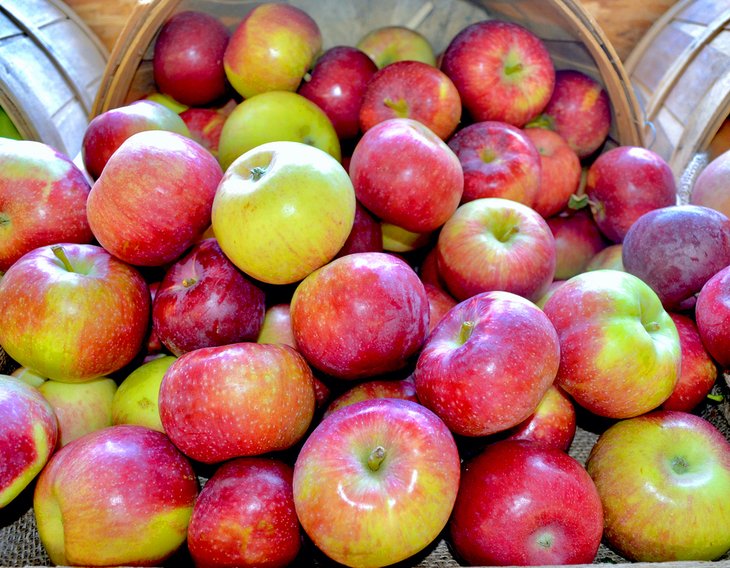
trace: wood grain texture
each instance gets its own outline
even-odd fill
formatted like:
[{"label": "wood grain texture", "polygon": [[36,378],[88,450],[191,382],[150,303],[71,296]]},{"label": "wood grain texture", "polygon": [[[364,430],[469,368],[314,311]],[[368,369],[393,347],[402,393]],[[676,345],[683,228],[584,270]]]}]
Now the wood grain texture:
[{"label": "wood grain texture", "polygon": [[66,4],[74,10],[79,16],[96,34],[110,53],[127,20],[138,0],[65,0]]}]

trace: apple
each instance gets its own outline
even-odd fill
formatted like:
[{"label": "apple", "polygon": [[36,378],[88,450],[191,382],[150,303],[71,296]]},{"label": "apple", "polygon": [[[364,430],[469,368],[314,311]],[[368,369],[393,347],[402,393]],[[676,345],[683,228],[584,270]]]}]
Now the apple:
[{"label": "apple", "polygon": [[307,438],[295,462],[293,481],[294,502],[298,517],[306,533],[323,553],[335,561],[348,566],[365,568],[388,565],[411,557],[434,541],[448,521],[459,485],[460,465],[458,450],[451,434],[441,420],[427,409],[412,401],[393,399],[376,399],[359,402],[341,409],[325,418]]},{"label": "apple", "polygon": [[415,385],[412,375],[404,379],[392,379],[370,380],[362,382],[350,388],[329,403],[325,412],[323,418],[336,411],[350,405],[366,400],[387,398],[407,400],[418,403]]},{"label": "apple", "polygon": [[730,149],[730,119],[726,117],[707,145],[706,150],[708,159],[712,161]]},{"label": "apple", "polygon": [[460,487],[449,526],[452,545],[458,555],[471,565],[548,565],[589,564],[594,561],[600,544],[603,530],[602,507],[598,492],[591,478],[579,462],[557,448],[547,448],[523,441],[500,441],[491,445],[464,465]]},{"label": "apple", "polygon": [[66,382],[83,382],[112,373],[128,364],[138,353],[146,336],[149,323],[150,299],[147,285],[137,270],[113,257],[104,249],[95,245],[68,243],[37,248],[28,253],[13,265],[0,280],[0,344],[14,360],[44,377]]},{"label": "apple", "polygon": [[143,100],[147,100],[158,103],[179,114],[191,107],[176,100],[172,97],[166,94],[155,91],[147,93],[143,98]]},{"label": "apple", "polygon": [[275,566],[287,566],[294,562],[301,547],[301,532],[294,505],[292,485],[293,468],[279,459],[251,458],[234,459],[220,466],[206,483],[195,503],[188,530],[188,548],[195,567],[208,568]]},{"label": "apple", "polygon": [[190,137],[210,152],[213,156],[217,157],[221,133],[226,120],[228,116],[217,110],[206,108],[190,108],[180,113],[180,116],[190,131]]},{"label": "apple", "polygon": [[113,255],[130,264],[145,266],[160,266],[178,259],[210,225],[212,204],[222,173],[217,161],[207,150],[189,138],[168,131],[145,131],[133,135],[122,144],[109,160],[101,175],[93,185],[87,201],[87,214],[93,234],[101,245]]},{"label": "apple", "polygon": [[430,284],[448,293],[445,282],[438,271],[437,247],[435,246],[428,250],[418,268],[419,276],[424,284]]},{"label": "apple", "polygon": [[586,266],[584,271],[589,271],[603,269],[611,269],[624,271],[622,255],[623,251],[623,245],[620,243],[609,245],[596,253]]},{"label": "apple", "polygon": [[401,259],[386,253],[355,253],[337,259],[310,274],[295,289],[291,302],[291,320],[297,347],[312,366],[330,375],[343,379],[357,379],[370,377],[403,368],[409,359],[421,346],[428,331],[429,304],[423,285],[413,269]]},{"label": "apple", "polygon": [[91,119],[84,133],[81,150],[81,155],[85,169],[93,179],[98,179],[112,154],[132,135],[143,131],[160,130],[172,132],[185,136],[190,136],[190,132],[182,119],[176,112],[156,102],[143,99],[118,108],[108,110]]},{"label": "apple", "polygon": [[33,499],[33,508],[40,538],[52,562],[59,565],[106,566],[131,565],[158,566],[180,548],[185,541],[188,524],[198,490],[197,478],[190,464],[164,434],[139,426],[121,425],[106,428],[83,436],[58,450],[38,477]]},{"label": "apple", "polygon": [[340,45],[328,49],[317,59],[313,69],[304,79],[297,92],[314,103],[322,109],[330,120],[340,140],[354,139],[360,132],[359,113],[368,83],[377,70],[375,63],[363,51],[351,46]]},{"label": "apple", "polygon": [[48,380],[47,378],[40,375],[34,372],[26,367],[19,367],[10,372],[10,376],[17,378],[29,385],[36,388],[38,387]]},{"label": "apple", "polygon": [[568,214],[563,214],[547,218],[546,221],[555,239],[556,247],[556,260],[555,279],[566,280],[586,270],[588,264],[607,244],[589,212],[585,210],[581,210]]},{"label": "apple", "polygon": [[[146,345],[143,349],[147,356],[155,356],[163,351],[164,347],[151,326],[148,330]],[[154,300],[161,281],[155,281],[153,282],[148,282],[148,287],[150,295],[151,306]]]},{"label": "apple", "polygon": [[349,171],[358,200],[371,212],[380,219],[411,232],[424,233],[435,230],[443,225],[455,211],[461,199],[464,181],[462,169],[457,157],[447,145],[425,125],[408,118],[393,118],[377,124],[365,133],[355,147],[350,164]]},{"label": "apple", "polygon": [[433,284],[425,282],[423,283],[429,303],[429,333],[431,332],[450,309],[457,305],[457,301],[449,294],[444,290]]},{"label": "apple", "polygon": [[503,122],[495,121],[484,121],[469,125],[461,129],[448,141],[448,145],[458,157],[464,171],[464,188],[462,203],[485,197],[499,197],[516,201],[531,207],[540,188],[541,159],[533,143],[522,130]]},{"label": "apple", "polygon": [[268,91],[295,91],[322,48],[321,33],[315,21],[301,9],[288,4],[265,2],[252,8],[237,25],[225,50],[223,60],[226,76],[236,91],[246,99]]},{"label": "apple", "polygon": [[121,381],[112,400],[111,409],[112,424],[116,425],[123,424],[133,424],[147,427],[165,433],[161,422],[158,403],[160,386],[165,373],[177,358],[169,355],[164,355],[139,365]]},{"label": "apple", "polygon": [[360,203],[356,201],[355,214],[352,228],[348,237],[336,256],[339,257],[358,252],[383,252],[383,232],[381,223],[376,220]]},{"label": "apple", "polygon": [[390,64],[377,71],[367,84],[359,113],[359,122],[362,132],[366,132],[378,123],[393,118],[408,118],[421,122],[443,140],[447,140],[456,129],[460,121],[462,109],[459,93],[449,77],[432,65],[418,61],[399,61]]},{"label": "apple", "polygon": [[[556,249],[555,240],[545,220],[534,210],[517,202],[501,198],[481,198],[461,205],[442,228],[436,243],[438,271],[444,280],[450,293],[460,301],[482,292],[496,290],[512,292],[534,301],[543,295],[554,278],[556,262]],[[484,261],[475,262],[477,258]]]},{"label": "apple", "polygon": [[23,137],[5,110],[0,106],[0,137],[15,140],[23,140]]},{"label": "apple", "polygon": [[235,457],[252,456],[287,449],[299,441],[307,431],[314,414],[315,402],[311,370],[300,354],[290,347],[280,344],[261,344],[246,342],[217,347],[202,348],[182,355],[166,371],[160,387],[158,405],[163,428],[175,445],[190,458],[205,463],[218,463]]},{"label": "apple", "polygon": [[45,144],[33,141],[5,141],[0,142],[0,273],[4,272],[24,254],[38,247],[63,242],[90,243],[93,237],[86,216],[86,202],[91,188],[84,175],[69,158]]},{"label": "apple", "polygon": [[0,466],[0,510],[14,500],[42,469],[55,449],[58,436],[57,419],[50,405],[36,389],[17,378],[0,374],[0,450],[4,457]]},{"label": "apple", "polygon": [[256,147],[237,159],[226,172],[217,189],[212,209],[212,226],[222,251],[242,271],[257,280],[271,284],[289,284],[299,281],[334,258],[346,241],[354,223],[356,198],[350,178],[337,160],[322,150],[297,142],[275,142]]},{"label": "apple", "polygon": [[554,293],[560,286],[566,282],[565,280],[553,280],[544,295],[534,302],[541,309],[543,309],[546,302]]},{"label": "apple", "polygon": [[530,301],[509,292],[485,292],[462,302],[448,312],[428,337],[418,357],[414,378],[419,401],[438,415],[454,434],[474,437],[492,434],[515,426],[529,417],[535,410],[556,376],[560,359],[558,337],[550,321],[541,310]]},{"label": "apple", "polygon": [[716,210],[730,217],[730,194],[728,178],[730,174],[730,148],[710,161],[707,165],[699,174],[692,186],[689,198],[690,204],[708,207]]},{"label": "apple", "polygon": [[604,509],[605,539],[612,548],[630,561],[655,562],[688,560],[696,561],[717,559],[730,549],[730,505],[725,498],[730,488],[730,444],[714,426],[699,416],[679,411],[659,411],[615,423],[601,435],[592,450],[586,466],[598,490]]},{"label": "apple", "polygon": [[432,233],[428,232],[424,233],[411,232],[391,223],[380,222],[381,234],[381,249],[385,251],[396,253],[404,253],[413,251],[427,246],[432,243]]},{"label": "apple", "polygon": [[210,238],[195,244],[184,257],[173,264],[167,271],[157,291],[152,308],[152,322],[154,333],[173,355],[179,356],[186,352],[201,348],[255,340],[263,323],[265,308],[265,295],[262,289],[241,273],[223,253],[215,238]]},{"label": "apple", "polygon": [[58,420],[58,440],[57,444],[59,448],[84,435],[112,425],[112,401],[118,386],[113,379],[102,377],[82,383],[65,383],[53,380],[47,380],[37,387],[39,391],[48,402]]},{"label": "apple", "polygon": [[637,276],[651,286],[667,309],[674,310],[690,307],[695,303],[695,297],[707,280],[730,263],[730,220],[723,214],[713,209],[694,205],[673,205],[649,211],[637,219],[625,236],[622,251],[622,261],[626,271]]},{"label": "apple", "polygon": [[425,36],[416,30],[403,26],[390,25],[376,28],[371,30],[358,40],[356,46],[370,57],[380,69],[399,61],[416,61],[435,66],[436,60],[431,44]]},{"label": "apple", "polygon": [[645,148],[630,146],[619,146],[603,153],[590,165],[586,178],[585,193],[594,218],[600,229],[608,239],[616,243],[623,242],[627,232],[637,219],[649,211],[677,204],[677,187],[671,168],[663,158],[654,152]]},{"label": "apple", "polygon": [[303,143],[325,151],[338,161],[341,159],[341,149],[337,133],[326,114],[316,104],[299,94],[281,91],[272,91],[251,97],[240,103],[228,116],[220,134],[218,158],[223,168],[227,169],[237,158],[258,146],[274,141],[289,141]]},{"label": "apple", "polygon": [[540,114],[548,103],[554,88],[555,72],[550,54],[541,39],[525,28],[515,23],[499,20],[484,20],[467,26],[454,37],[445,50],[440,67],[453,81],[462,98],[462,103],[475,121],[497,120],[521,127]]},{"label": "apple", "polygon": [[580,184],[582,171],[580,161],[577,155],[560,135],[552,131],[541,128],[526,128],[524,133],[533,143],[540,157],[539,189],[536,194],[532,207],[545,218],[555,215],[567,208],[572,195],[578,191]]},{"label": "apple", "polygon": [[712,357],[723,369],[730,368],[730,337],[728,323],[730,319],[730,271],[729,267],[725,267],[712,276],[704,285],[698,294],[695,309],[695,317],[702,344]]},{"label": "apple", "polygon": [[545,303],[543,310],[556,329],[560,340],[560,365],[555,382],[561,387],[580,405],[590,412],[599,416],[618,419],[629,418],[655,409],[671,395],[680,376],[681,350],[677,328],[652,289],[637,277],[625,272],[605,269],[582,273],[563,283]]},{"label": "apple", "polygon": [[257,338],[257,343],[268,344],[274,344],[279,343],[284,344],[296,349],[296,344],[291,322],[291,318],[290,305],[286,303],[272,305],[266,309],[262,325]]}]

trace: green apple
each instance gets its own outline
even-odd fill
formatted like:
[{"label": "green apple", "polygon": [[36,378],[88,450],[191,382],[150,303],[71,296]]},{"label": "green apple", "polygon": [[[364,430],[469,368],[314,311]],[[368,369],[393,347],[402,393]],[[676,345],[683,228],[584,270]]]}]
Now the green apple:
[{"label": "green apple", "polygon": [[225,169],[237,158],[249,150],[264,143],[276,141],[291,141],[303,143],[316,147],[328,153],[339,161],[341,157],[340,143],[332,123],[323,111],[314,103],[296,93],[280,91],[271,91],[249,98],[238,105],[227,118],[220,135],[218,154],[221,166]]},{"label": "green apple", "polygon": [[172,363],[177,359],[173,356],[166,355],[144,363],[129,374],[119,386],[112,402],[112,418],[113,424],[135,424],[159,431],[164,432],[159,413],[158,400],[160,386],[165,373]]},{"label": "green apple", "polygon": [[432,47],[427,39],[419,32],[403,26],[385,26],[373,30],[368,33],[357,43],[357,47],[368,55],[376,64],[379,69],[397,61],[410,60],[417,61],[436,66],[436,59]]},{"label": "green apple", "polygon": [[212,226],[222,251],[241,270],[256,280],[271,284],[289,284],[299,281],[334,258],[348,237],[354,222],[356,198],[350,178],[340,163],[324,151],[298,142],[283,141],[260,145],[244,154],[229,167],[218,187],[212,207]]},{"label": "green apple", "polygon": [[180,114],[191,107],[177,101],[169,95],[158,92],[152,92],[145,97],[146,100],[149,100],[160,104],[175,112],[176,114]]},{"label": "green apple", "polygon": [[31,386],[37,388],[47,381],[47,377],[42,376],[26,367],[21,366],[14,370],[10,375],[21,380]]},{"label": "green apple", "polygon": [[17,140],[22,140],[23,138],[5,110],[0,106],[0,137],[12,139]]}]

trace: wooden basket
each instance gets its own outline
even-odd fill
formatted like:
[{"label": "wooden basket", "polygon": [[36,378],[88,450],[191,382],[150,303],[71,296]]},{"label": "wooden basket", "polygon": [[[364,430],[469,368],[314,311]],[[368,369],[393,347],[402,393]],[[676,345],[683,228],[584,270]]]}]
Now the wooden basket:
[{"label": "wooden basket", "polygon": [[24,138],[44,142],[72,158],[79,152],[91,110],[106,64],[108,52],[91,31],[66,4],[59,0],[1,0],[0,10],[0,103]]},{"label": "wooden basket", "polygon": [[[571,68],[583,71],[603,84],[609,96],[613,112],[613,123],[608,145],[640,145],[644,120],[627,76],[616,53],[595,21],[577,0],[442,0],[431,2],[419,0],[377,0],[350,2],[335,0],[293,0],[288,2],[307,11],[317,22],[322,31],[325,48],[335,45],[354,45],[367,31],[385,25],[405,25],[417,30],[428,38],[437,53],[441,52],[456,33],[468,24],[488,18],[506,19],[527,27],[545,41],[557,68]],[[139,99],[155,89],[151,62],[156,35],[162,25],[172,14],[189,9],[208,12],[218,17],[232,29],[256,3],[237,0],[141,0],[131,13],[115,44],[93,108],[94,115]]]},{"label": "wooden basket", "polygon": [[633,50],[626,62],[626,66],[640,103],[646,115],[647,123],[642,133],[644,145],[657,152],[669,162],[677,178],[683,173],[697,153],[705,150],[730,112],[730,2],[726,0],[680,0],[655,23]]}]

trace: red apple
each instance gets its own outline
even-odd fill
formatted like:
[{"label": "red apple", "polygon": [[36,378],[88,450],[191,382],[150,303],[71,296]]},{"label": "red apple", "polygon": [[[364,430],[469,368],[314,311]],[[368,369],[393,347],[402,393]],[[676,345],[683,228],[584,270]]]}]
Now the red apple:
[{"label": "red apple", "polygon": [[343,379],[353,379],[370,377],[405,367],[409,357],[419,349],[428,332],[429,303],[423,285],[413,269],[401,259],[386,253],[355,253],[335,260],[309,275],[296,288],[291,301],[291,319],[297,346],[310,364],[322,371]]},{"label": "red apple", "polygon": [[[700,173],[692,187],[689,199],[690,204],[712,208],[730,217],[730,181],[730,150],[727,150],[712,160]],[[729,126],[730,121],[726,121]]]},{"label": "red apple", "polygon": [[152,311],[153,330],[162,343],[176,356],[201,348],[255,340],[263,323],[265,308],[265,294],[258,286],[237,269],[223,253],[215,239],[206,239],[194,246],[187,254],[168,269],[157,292]]},{"label": "red apple", "polygon": [[730,267],[725,267],[719,271],[707,281],[698,294],[695,309],[696,322],[703,345],[715,361],[724,369],[730,368]]},{"label": "red apple", "polygon": [[393,63],[400,61],[419,61],[426,64],[435,65],[436,61],[432,46],[427,38],[416,30],[404,26],[390,25],[376,28],[369,31],[357,42],[357,47],[367,54],[377,65],[381,69]]},{"label": "red apple", "polygon": [[556,248],[556,262],[555,279],[566,280],[586,270],[588,263],[606,246],[606,242],[589,212],[584,210],[580,210],[569,214],[563,214],[545,219],[555,238]]},{"label": "red apple", "polygon": [[348,389],[342,394],[330,402],[324,414],[325,417],[334,412],[347,406],[366,400],[386,398],[409,400],[418,403],[414,379],[410,376],[404,379],[394,380],[372,380],[363,382]]},{"label": "red apple", "polygon": [[181,103],[191,106],[202,106],[213,102],[225,95],[228,86],[223,65],[223,57],[229,41],[230,34],[227,27],[213,15],[200,11],[188,10],[172,15],[161,27],[154,44],[153,63],[153,77],[158,89]]},{"label": "red apple", "polygon": [[92,187],[87,203],[87,214],[92,231],[100,244],[112,254],[130,264],[148,266],[160,266],[179,258],[211,224],[211,209],[222,171],[216,159],[204,148],[192,140],[171,132],[159,131],[148,131],[135,134],[123,143],[110,159],[102,174]]},{"label": "red apple", "polygon": [[180,116],[190,131],[190,137],[210,152],[212,155],[217,156],[220,137],[227,116],[218,110],[205,108],[190,108],[180,113]]},{"label": "red apple", "polygon": [[555,72],[550,54],[541,39],[528,30],[515,23],[498,20],[485,20],[467,26],[454,37],[445,50],[440,68],[452,79],[460,94],[463,104],[475,121],[497,120],[521,127],[541,113],[552,95],[555,79]]},{"label": "red apple", "polygon": [[429,332],[431,332],[450,309],[454,307],[457,303],[455,299],[443,289],[430,283],[424,282],[424,286],[429,302]]},{"label": "red apple", "polygon": [[540,565],[591,564],[595,559],[603,532],[603,510],[597,489],[587,472],[579,462],[556,448],[546,448],[524,441],[501,441],[489,446],[480,454],[465,464],[458,495],[450,523],[451,542],[458,555],[471,565]]},{"label": "red apple", "polygon": [[462,203],[485,197],[501,197],[532,206],[539,189],[541,164],[541,158],[532,142],[523,131],[504,122],[492,121],[485,121],[469,125],[459,131],[449,140],[448,144],[458,157],[464,172],[464,189]]},{"label": "red apple", "polygon": [[545,314],[530,301],[508,292],[486,292],[464,301],[447,313],[429,336],[419,355],[414,376],[419,401],[438,415],[454,433],[466,436],[483,436],[506,430],[525,420],[533,413],[555,378],[560,358],[557,333]]},{"label": "red apple", "polygon": [[318,58],[312,71],[304,77],[304,82],[299,86],[298,93],[318,105],[329,118],[338,136],[342,140],[355,138],[360,132],[359,115],[366,88],[368,83],[377,70],[377,65],[362,51],[352,46],[335,46],[327,50]]},{"label": "red apple", "polygon": [[462,196],[464,180],[461,166],[457,157],[441,139],[423,124],[409,118],[393,118],[377,124],[365,133],[356,146],[351,159],[349,171],[357,199],[370,211],[380,219],[412,232],[423,233],[432,231],[442,226],[456,210]]},{"label": "red apple", "polygon": [[392,118],[409,118],[422,123],[443,140],[447,140],[459,124],[462,109],[459,94],[450,78],[434,66],[417,61],[398,61],[380,69],[368,82],[359,112],[359,123],[363,133],[379,123]]},{"label": "red apple", "polygon": [[339,257],[354,253],[365,252],[383,252],[383,237],[380,223],[358,202],[356,202],[354,221],[351,231],[344,244],[335,257]]},{"label": "red apple", "polygon": [[424,284],[430,284],[446,292],[447,290],[446,284],[438,271],[437,249],[434,245],[425,255],[418,269],[419,276]]}]

